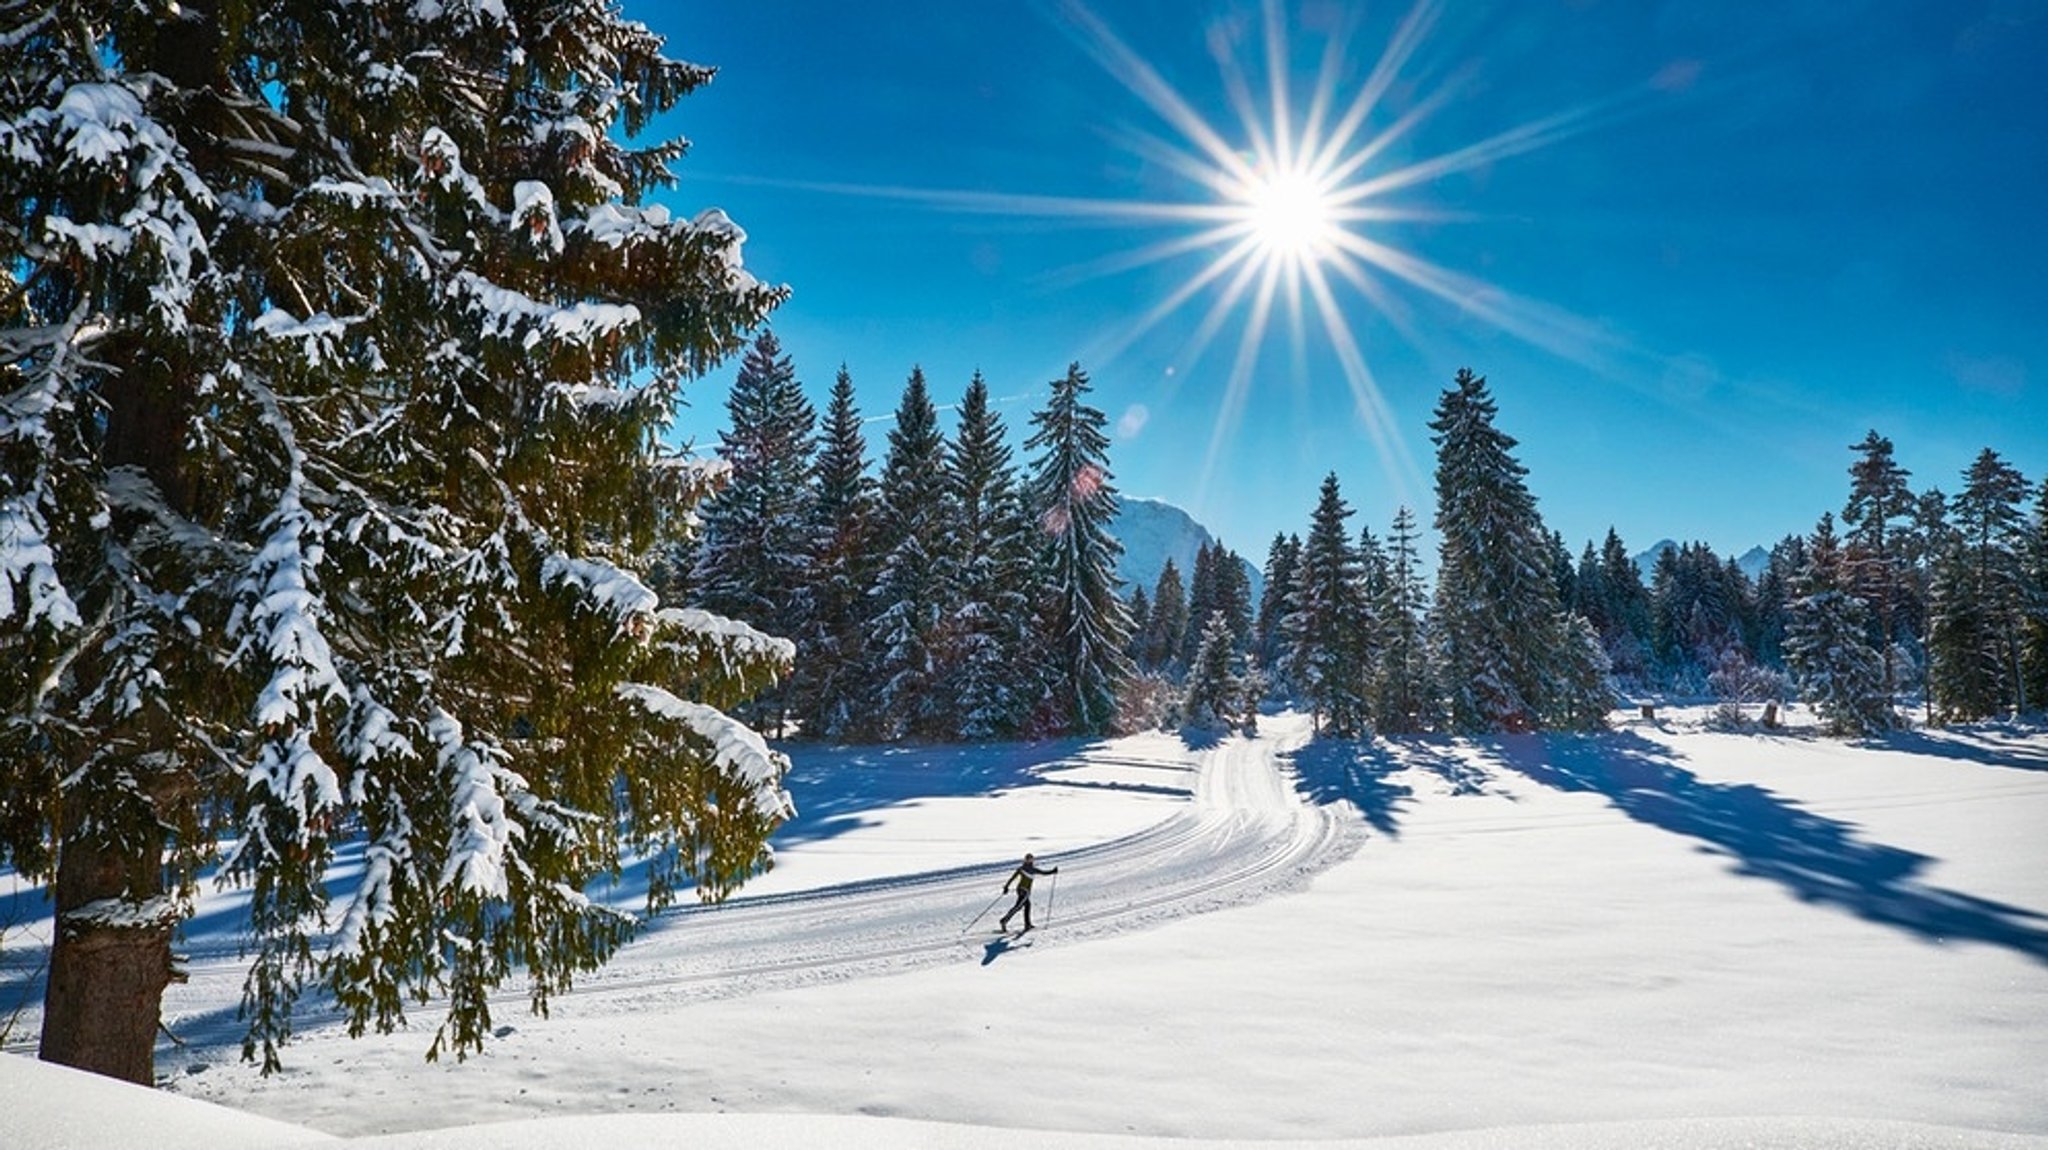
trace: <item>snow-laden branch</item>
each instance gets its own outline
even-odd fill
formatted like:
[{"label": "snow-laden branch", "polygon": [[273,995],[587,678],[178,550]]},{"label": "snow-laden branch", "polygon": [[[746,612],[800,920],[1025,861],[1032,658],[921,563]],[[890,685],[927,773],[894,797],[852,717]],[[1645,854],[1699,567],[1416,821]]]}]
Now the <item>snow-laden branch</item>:
[{"label": "snow-laden branch", "polygon": [[448,852],[439,885],[487,898],[505,899],[509,893],[508,869],[514,844],[524,838],[526,829],[512,818],[500,786],[501,781],[524,791],[524,779],[498,763],[502,753],[494,747],[467,742],[462,724],[446,712],[437,708],[428,721],[429,734],[437,748],[437,765],[448,778],[451,831]]},{"label": "snow-laden branch", "polygon": [[713,762],[720,768],[736,773],[749,784],[749,794],[758,813],[778,822],[795,816],[793,800],[780,786],[790,766],[787,756],[768,747],[762,735],[713,707],[681,699],[670,692],[652,684],[620,683],[615,690],[619,697],[638,704],[649,713],[678,722],[713,746]]},{"label": "snow-laden branch", "polygon": [[581,301],[563,306],[550,304],[502,286],[470,271],[456,273],[450,288],[466,306],[482,314],[486,333],[501,338],[519,338],[523,348],[531,349],[546,338],[585,345],[613,337],[642,322],[642,314],[636,305]]},{"label": "snow-laden branch", "polygon": [[600,610],[622,623],[631,617],[652,612],[658,604],[658,597],[632,574],[614,565],[596,560],[580,559],[553,553],[542,562],[542,580],[549,586],[573,584]]},{"label": "snow-laden branch", "polygon": [[310,366],[317,367],[340,362],[342,357],[338,344],[349,326],[360,321],[357,317],[335,318],[324,311],[302,320],[281,309],[273,308],[256,319],[251,326],[254,331],[274,340],[297,340],[302,354]]},{"label": "snow-laden branch", "polygon": [[790,640],[762,632],[748,624],[695,608],[662,608],[656,616],[665,628],[683,632],[691,636],[711,639],[727,659],[726,671],[730,674],[734,657],[751,662],[768,660],[784,666],[794,662],[796,645]]},{"label": "snow-laden branch", "polygon": [[56,557],[48,538],[47,526],[37,506],[29,500],[13,496],[0,503],[0,619],[13,620],[20,609],[26,626],[32,627],[41,622],[61,631],[79,626],[83,620],[55,567]]}]

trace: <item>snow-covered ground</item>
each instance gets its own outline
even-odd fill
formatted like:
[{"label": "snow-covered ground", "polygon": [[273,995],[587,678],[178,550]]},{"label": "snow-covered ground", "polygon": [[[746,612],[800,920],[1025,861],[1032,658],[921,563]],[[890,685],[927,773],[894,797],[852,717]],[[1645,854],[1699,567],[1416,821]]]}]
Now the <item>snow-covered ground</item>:
[{"label": "snow-covered ground", "polygon": [[[728,908],[671,914],[539,1020],[513,987],[498,1009],[499,1038],[468,1063],[424,1064],[431,1011],[402,1034],[351,1041],[313,1010],[283,1072],[266,1080],[237,1060],[232,1019],[240,982],[221,937],[193,937],[194,980],[167,996],[166,1025],[189,1045],[160,1047],[157,1094],[0,1057],[0,1145],[184,1145],[311,1145],[337,1135],[352,1147],[866,1146],[1136,1148],[1169,1138],[1434,1150],[1480,1147],[2048,1146],[2048,734],[1997,726],[1848,745],[1791,733],[1717,734],[1682,710],[1603,734],[1335,747],[1308,743],[1300,716],[1270,717],[1258,738],[1192,744],[1174,736],[968,749],[799,751],[792,787],[804,815],[778,838],[779,867]],[[1018,941],[962,931],[1025,849],[1062,872],[1038,884],[1043,929]],[[0,1019],[27,987],[47,921],[16,927],[0,960]],[[222,896],[196,922],[218,932],[235,916]],[[0,886],[0,912],[34,904]]]}]

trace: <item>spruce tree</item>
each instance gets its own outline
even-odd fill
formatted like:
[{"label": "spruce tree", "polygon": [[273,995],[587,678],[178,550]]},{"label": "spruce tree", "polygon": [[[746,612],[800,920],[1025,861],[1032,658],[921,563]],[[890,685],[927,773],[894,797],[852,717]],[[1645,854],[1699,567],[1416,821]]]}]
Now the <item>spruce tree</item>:
[{"label": "spruce tree", "polygon": [[803,733],[814,738],[844,738],[858,728],[865,683],[864,641],[867,592],[873,577],[870,543],[875,514],[875,483],[867,473],[866,444],[850,374],[842,363],[832,388],[815,463],[810,544],[815,560],[807,581],[806,627],[798,636],[798,669],[790,684]]},{"label": "spruce tree", "polygon": [[[193,877],[225,840],[224,874],[251,888],[246,1053],[275,1068],[297,996],[318,983],[357,1031],[401,1025],[406,1002],[447,997],[429,1053],[475,1051],[490,1029],[489,991],[519,969],[537,1008],[621,944],[633,920],[583,899],[578,888],[632,851],[656,857],[656,905],[687,879],[715,898],[761,864],[764,837],[786,811],[779,758],[723,712],[788,666],[789,645],[698,613],[662,608],[633,571],[661,519],[689,499],[694,471],[656,448],[683,384],[735,351],[782,295],[743,270],[740,230],[717,211],[682,220],[646,198],[673,179],[681,142],[629,143],[712,73],[664,57],[662,39],[603,5],[392,5],[344,9],[290,0],[262,13],[210,0],[154,7],[79,1],[0,8],[0,258],[10,289],[0,293],[0,456],[0,795],[0,860],[53,885],[56,921],[41,1044],[45,1058],[147,1083],[176,924],[190,912]],[[360,870],[329,871],[341,848],[361,851]]]},{"label": "spruce tree", "polygon": [[2021,640],[2021,693],[2031,709],[2038,712],[2048,708],[2048,479],[2044,479],[2038,488],[2034,509],[2025,533],[2022,579],[2024,612]]},{"label": "spruce tree", "polygon": [[1153,613],[1150,598],[1143,586],[1134,586],[1127,599],[1127,612],[1132,620],[1133,630],[1125,651],[1136,669],[1149,674],[1157,669],[1146,657],[1145,637],[1150,627]]},{"label": "spruce tree", "polygon": [[1254,651],[1261,665],[1268,668],[1276,667],[1280,661],[1283,641],[1282,627],[1300,555],[1301,543],[1298,538],[1279,532],[1272,541],[1263,571],[1264,585],[1256,613]]},{"label": "spruce tree", "polygon": [[947,617],[943,661],[949,725],[959,737],[977,740],[1016,734],[1038,697],[1023,661],[1031,616],[1030,522],[1021,515],[1005,426],[989,402],[986,383],[976,371],[959,408],[959,427],[949,455],[952,535],[946,543],[952,601]]},{"label": "spruce tree", "polygon": [[1180,572],[1171,557],[1165,560],[1152,595],[1150,615],[1145,622],[1140,641],[1141,661],[1147,669],[1173,677],[1180,665],[1178,654],[1188,628],[1189,614]]},{"label": "spruce tree", "polygon": [[1373,607],[1382,635],[1378,673],[1379,690],[1374,725],[1383,734],[1413,734],[1429,729],[1438,722],[1437,688],[1433,679],[1424,622],[1428,610],[1427,595],[1420,572],[1419,533],[1412,510],[1404,505],[1397,510],[1387,546],[1388,576],[1382,598]]},{"label": "spruce tree", "polygon": [[1646,679],[1651,669],[1652,635],[1650,594],[1644,583],[1641,571],[1616,531],[1611,527],[1602,543],[1600,556],[1601,586],[1607,598],[1609,622],[1602,634],[1603,643],[1617,674]]},{"label": "spruce tree", "polygon": [[866,682],[873,702],[868,715],[872,733],[884,740],[941,734],[944,715],[940,664],[940,625],[951,599],[945,553],[952,530],[952,504],[945,443],[921,368],[913,368],[897,408],[881,475],[874,546],[878,556],[876,573],[868,593],[868,652]]},{"label": "spruce tree", "polygon": [[1988,447],[1979,454],[1965,474],[1965,487],[1952,502],[1956,549],[1937,569],[1932,608],[1935,637],[1930,643],[1930,702],[1943,721],[1978,718],[2021,707],[2020,646],[2024,596],[2022,572],[2024,477]]},{"label": "spruce tree", "polygon": [[1440,399],[1431,427],[1438,449],[1436,526],[1442,538],[1432,630],[1453,726],[1462,732],[1521,731],[1552,725],[1595,725],[1599,720],[1554,694],[1578,652],[1568,641],[1563,605],[1557,600],[1550,542],[1523,479],[1527,471],[1513,458],[1514,439],[1494,427],[1496,407],[1483,379],[1462,368]]},{"label": "spruce tree", "polygon": [[1091,385],[1077,362],[1062,379],[1054,380],[1048,404],[1032,418],[1035,429],[1025,447],[1037,453],[1028,487],[1039,533],[1039,578],[1044,598],[1041,612],[1053,722],[1059,727],[1077,733],[1104,733],[1115,717],[1118,688],[1135,672],[1123,651],[1132,626],[1117,591],[1116,564],[1122,549],[1108,529],[1119,509],[1108,463],[1104,413],[1084,401]]},{"label": "spruce tree", "polygon": [[1251,581],[1247,565],[1241,557],[1227,549],[1219,542],[1216,546],[1216,607],[1225,615],[1235,650],[1248,653],[1253,639],[1255,612],[1251,594]]},{"label": "spruce tree", "polygon": [[1230,729],[1244,709],[1243,686],[1228,619],[1222,610],[1212,612],[1202,630],[1195,657],[1189,668],[1183,700],[1183,711],[1188,725],[1208,729]]},{"label": "spruce tree", "polygon": [[1189,623],[1183,632],[1182,642],[1176,656],[1177,665],[1191,669],[1208,618],[1221,607],[1218,567],[1220,548],[1205,539],[1199,544],[1189,584],[1187,603]]},{"label": "spruce tree", "polygon": [[[716,452],[729,468],[723,487],[705,503],[691,588],[697,603],[705,609],[749,624],[770,634],[791,637],[807,632],[809,593],[816,558],[812,508],[816,415],[773,331],[763,329],[745,353],[727,401],[728,423]],[[774,718],[775,733],[780,737],[787,692],[780,687],[754,705],[754,715]]]},{"label": "spruce tree", "polygon": [[1366,731],[1370,716],[1366,695],[1368,606],[1363,598],[1358,559],[1344,522],[1353,513],[1342,498],[1336,474],[1330,472],[1323,481],[1295,581],[1294,599],[1285,625],[1288,641],[1285,669],[1289,678],[1311,710],[1317,730],[1341,737],[1354,737]]},{"label": "spruce tree", "polygon": [[1851,575],[1834,527],[1833,513],[1824,513],[1808,543],[1805,567],[1798,574],[1785,642],[1787,665],[1798,681],[1802,698],[1812,707],[1830,735],[1859,736],[1889,729],[1895,724],[1888,697],[1884,696],[1882,659],[1871,642],[1867,606],[1850,588]]},{"label": "spruce tree", "polygon": [[1914,508],[1914,497],[1906,483],[1910,473],[1895,462],[1892,442],[1871,429],[1864,440],[1849,449],[1860,454],[1851,467],[1851,492],[1842,514],[1844,551],[1852,590],[1870,605],[1875,634],[1872,639],[1884,659],[1884,690],[1887,696],[1896,696],[1898,673],[1893,653],[1900,640],[1901,600],[1903,596],[1900,535]]}]

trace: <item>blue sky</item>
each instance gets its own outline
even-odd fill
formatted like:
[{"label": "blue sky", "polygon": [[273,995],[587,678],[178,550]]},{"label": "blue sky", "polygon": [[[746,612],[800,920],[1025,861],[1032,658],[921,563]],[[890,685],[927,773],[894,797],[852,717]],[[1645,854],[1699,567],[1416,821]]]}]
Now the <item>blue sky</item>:
[{"label": "blue sky", "polygon": [[[1873,427],[1891,438],[1915,488],[1959,489],[1962,469],[1988,445],[2038,483],[2048,474],[2048,9],[2042,1],[1657,3],[1610,0],[1433,5],[1124,0],[846,5],[809,0],[628,0],[626,12],[668,35],[670,54],[721,69],[658,128],[693,142],[669,201],[682,212],[719,205],[748,230],[747,266],[795,292],[772,322],[819,404],[843,361],[871,418],[890,414],[912,365],[922,365],[940,403],[955,401],[979,368],[1019,442],[1051,379],[1079,359],[1115,432],[1110,461],[1121,492],[1180,503],[1256,564],[1276,531],[1305,531],[1322,475],[1335,470],[1358,517],[1382,535],[1399,504],[1432,514],[1430,411],[1459,366],[1487,375],[1546,521],[1575,549],[1614,526],[1636,550],[1666,536],[1736,552],[1801,531],[1845,501],[1851,445]],[[1378,93],[1334,160],[1372,153],[1321,196],[1324,211],[1369,181],[1375,218],[1325,220],[1389,260],[1333,262],[1327,241],[1304,249],[1329,290],[1327,317],[1298,262],[1279,270],[1261,327],[1259,255],[1220,263],[1231,241],[1192,245],[1215,220],[1141,217],[1209,214],[1234,200],[1197,176],[1236,161],[1263,173],[1258,137],[1301,139],[1319,88],[1329,95],[1323,137],[1362,90]],[[707,446],[721,425],[732,363],[691,388],[685,431]],[[1411,48],[1373,85],[1390,42]],[[1247,262],[1245,290],[1221,308]]]}]

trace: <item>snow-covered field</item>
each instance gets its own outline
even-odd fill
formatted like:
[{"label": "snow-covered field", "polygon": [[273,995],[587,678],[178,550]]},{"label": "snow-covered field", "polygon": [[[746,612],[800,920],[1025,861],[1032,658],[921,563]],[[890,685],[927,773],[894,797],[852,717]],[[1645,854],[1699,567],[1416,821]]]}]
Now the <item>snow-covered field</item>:
[{"label": "snow-covered field", "polygon": [[[201,905],[192,982],[169,993],[158,1093],[101,1083],[19,1057],[0,1058],[0,1145],[279,1146],[343,1139],[352,1147],[870,1146],[1132,1148],[1169,1138],[1434,1150],[1474,1147],[2048,1146],[2048,733],[1999,725],[1847,745],[1804,735],[1712,733],[1698,711],[1676,711],[1605,734],[1335,747],[1308,743],[1301,716],[1271,716],[1257,738],[1191,744],[1174,736],[971,749],[799,751],[792,789],[804,814],[778,838],[779,866],[731,907],[667,915],[542,1021],[507,992],[489,1050],[464,1064],[424,1064],[431,1011],[402,1034],[351,1041],[313,1009],[282,1073],[266,1080],[236,1059],[230,895]],[[1014,941],[962,932],[1025,849],[1062,872],[1038,883],[1042,930]],[[15,927],[0,958],[0,1019],[31,985],[46,920]],[[0,914],[37,903],[0,885]]]}]

